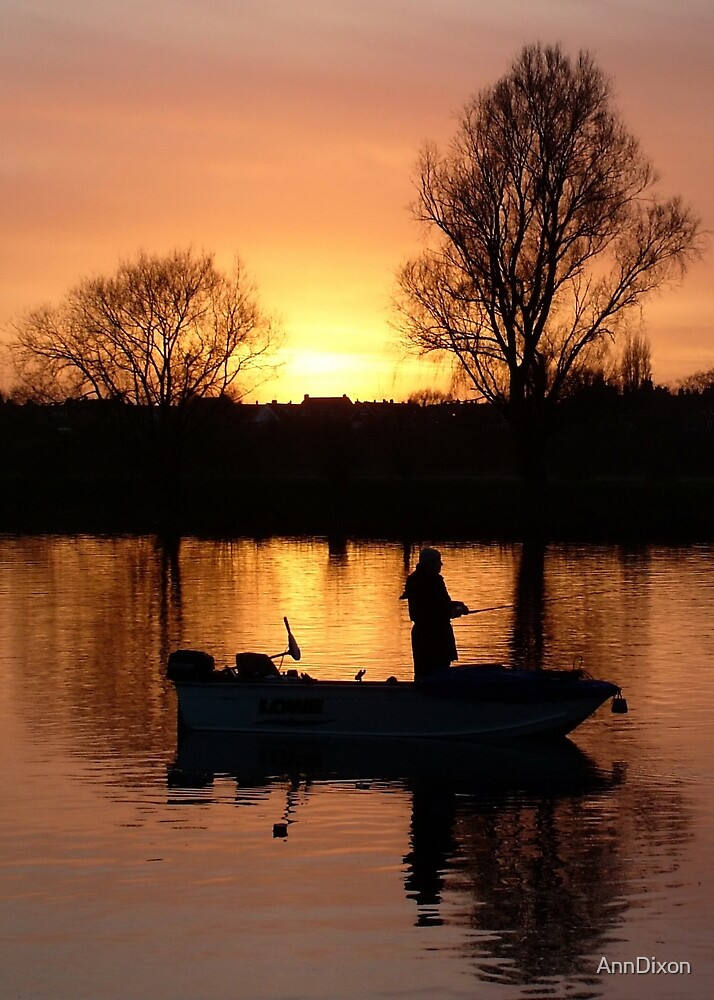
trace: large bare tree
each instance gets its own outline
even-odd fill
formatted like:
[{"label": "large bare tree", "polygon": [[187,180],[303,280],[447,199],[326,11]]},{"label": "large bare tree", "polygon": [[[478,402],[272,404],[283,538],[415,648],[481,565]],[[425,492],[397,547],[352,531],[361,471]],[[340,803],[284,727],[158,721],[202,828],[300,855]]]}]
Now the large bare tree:
[{"label": "large bare tree", "polygon": [[13,346],[17,390],[29,397],[45,401],[90,397],[116,400],[159,409],[184,405],[202,397],[230,392],[239,397],[246,388],[245,376],[254,377],[265,363],[275,338],[273,325],[259,307],[253,285],[246,278],[239,260],[229,277],[219,272],[211,254],[179,249],[166,256],[139,255],[135,260],[122,262],[113,276],[89,278],[70,291],[59,306],[36,309],[19,322]]},{"label": "large bare tree", "polygon": [[418,198],[414,212],[432,237],[421,256],[408,262],[399,273],[397,304],[406,338],[421,352],[449,352],[478,393],[500,408],[513,429],[522,476],[534,483],[543,481],[545,444],[553,408],[608,338],[614,338],[629,314],[649,293],[680,273],[700,247],[698,222],[679,198],[660,199],[655,190],[657,177],[651,165],[613,107],[610,83],[586,52],[571,60],[559,47],[526,46],[506,75],[467,104],[453,142],[444,154],[427,144],[418,163]]}]

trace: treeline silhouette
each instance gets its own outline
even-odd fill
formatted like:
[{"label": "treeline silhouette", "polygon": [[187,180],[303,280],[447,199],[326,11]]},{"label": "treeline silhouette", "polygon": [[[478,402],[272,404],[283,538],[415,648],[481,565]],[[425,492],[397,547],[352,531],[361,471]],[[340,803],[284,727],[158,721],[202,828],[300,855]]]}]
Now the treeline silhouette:
[{"label": "treeline silhouette", "polygon": [[[353,401],[345,396],[290,403],[244,404],[226,398],[204,399],[159,414],[150,408],[92,399],[45,406],[0,400],[0,452],[3,486],[0,501],[1,530],[156,531],[227,535],[271,533],[363,533],[390,536],[518,537],[528,529],[528,494],[517,477],[511,433],[494,406],[473,402],[414,403]],[[712,538],[714,530],[714,390],[684,392],[651,387],[625,394],[603,384],[585,389],[559,405],[547,457],[548,474],[545,531],[554,538]]]}]

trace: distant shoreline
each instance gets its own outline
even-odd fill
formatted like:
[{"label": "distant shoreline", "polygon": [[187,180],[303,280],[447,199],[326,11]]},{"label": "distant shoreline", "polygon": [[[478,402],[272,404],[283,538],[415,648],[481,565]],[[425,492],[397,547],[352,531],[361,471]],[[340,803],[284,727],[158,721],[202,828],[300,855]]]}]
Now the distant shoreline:
[{"label": "distant shoreline", "polygon": [[557,540],[647,543],[714,541],[714,396],[710,393],[675,395],[657,389],[632,396],[588,392],[563,404],[543,459],[548,478],[541,513],[515,473],[517,468],[511,431],[494,408],[476,403],[412,404],[353,404],[348,398],[305,400],[295,407],[248,407],[221,399],[202,399],[191,408],[164,413],[98,400],[52,406],[0,405],[0,532],[159,533],[224,537],[287,535],[386,537],[404,540],[437,539],[514,540],[535,535]]},{"label": "distant shoreline", "polygon": [[527,496],[518,480],[510,477],[362,477],[340,480],[317,476],[243,477],[217,475],[181,479],[173,490],[161,492],[140,478],[48,475],[3,476],[0,497],[0,533],[172,534],[223,537],[290,535],[378,537],[400,539],[433,539],[516,541],[536,531],[551,541],[630,543],[690,543],[714,541],[714,478],[552,478],[547,483],[542,523],[535,527]]}]

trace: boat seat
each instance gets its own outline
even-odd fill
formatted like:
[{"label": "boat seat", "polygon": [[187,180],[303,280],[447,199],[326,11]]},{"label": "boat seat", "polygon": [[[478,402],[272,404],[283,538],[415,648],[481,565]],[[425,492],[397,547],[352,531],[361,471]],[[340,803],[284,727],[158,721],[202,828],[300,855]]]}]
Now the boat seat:
[{"label": "boat seat", "polygon": [[240,681],[256,681],[280,676],[277,666],[267,654],[255,652],[242,652],[236,654],[236,663],[235,674]]}]

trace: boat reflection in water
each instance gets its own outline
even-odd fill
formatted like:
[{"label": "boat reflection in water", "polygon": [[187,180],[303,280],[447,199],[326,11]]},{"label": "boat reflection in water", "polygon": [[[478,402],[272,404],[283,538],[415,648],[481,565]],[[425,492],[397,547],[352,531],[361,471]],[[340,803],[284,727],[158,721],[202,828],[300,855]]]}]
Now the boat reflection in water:
[{"label": "boat reflection in water", "polygon": [[377,795],[401,790],[411,796],[411,819],[406,850],[393,860],[402,870],[406,895],[416,903],[415,925],[426,927],[452,922],[468,929],[468,951],[479,978],[499,982],[524,983],[552,975],[577,976],[582,984],[591,969],[583,957],[597,947],[618,918],[617,883],[610,878],[613,844],[606,827],[587,821],[596,802],[610,799],[621,782],[618,771],[604,771],[571,742],[482,745],[434,741],[342,739],[195,733],[182,734],[168,778],[170,792],[184,802],[187,789],[203,789],[203,797],[216,778],[236,780],[238,803],[285,785],[289,799],[284,823],[275,825],[272,836],[288,836],[290,820],[297,819],[294,792],[318,794],[321,783],[346,782]]},{"label": "boat reflection in water", "polygon": [[375,739],[321,736],[188,732],[179,734],[176,757],[168,775],[170,787],[206,787],[217,776],[233,776],[240,785],[268,785],[290,778],[308,782],[373,780],[410,787],[416,782],[437,782],[460,792],[483,796],[534,795],[577,795],[607,787],[611,783],[589,757],[568,739],[546,742],[525,741],[499,744],[409,739]]}]

